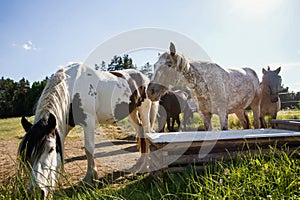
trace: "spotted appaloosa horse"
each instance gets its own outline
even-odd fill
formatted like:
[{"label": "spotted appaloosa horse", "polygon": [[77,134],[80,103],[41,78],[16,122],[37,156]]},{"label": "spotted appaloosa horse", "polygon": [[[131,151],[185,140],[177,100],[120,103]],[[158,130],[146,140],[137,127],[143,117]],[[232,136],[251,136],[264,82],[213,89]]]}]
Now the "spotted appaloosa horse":
[{"label": "spotted appaloosa horse", "polygon": [[260,92],[259,80],[255,71],[249,68],[235,69],[225,70],[215,63],[198,61],[190,61],[180,54],[176,53],[175,46],[172,42],[169,51],[162,54],[154,65],[154,75],[148,87],[147,93],[150,99],[154,101],[158,100],[167,90],[178,83],[180,79],[186,82],[188,87],[192,90],[194,100],[197,104],[199,112],[201,111],[206,131],[207,130],[212,130],[211,118],[213,113],[219,115],[221,127],[222,130],[228,130],[228,114],[235,113],[238,117],[243,125],[244,128],[249,128],[248,118],[244,110],[249,106],[252,108],[254,117],[254,127],[259,129],[260,103]]},{"label": "spotted appaloosa horse", "polygon": [[272,71],[268,65],[268,69],[266,71],[263,67],[262,71],[263,75],[261,85],[262,96],[261,97],[261,104],[260,108],[261,112],[260,118],[261,122],[261,127],[263,128],[267,128],[267,125],[265,120],[265,116],[270,116],[272,120],[273,119],[276,119],[277,115],[277,113],[281,108],[281,103],[279,95],[279,93],[281,90],[281,81],[282,83],[281,77],[279,74],[281,67],[277,68],[276,70]]},{"label": "spotted appaloosa horse", "polygon": [[[178,127],[179,132],[182,128],[181,127],[180,114],[183,113],[183,120],[184,130],[186,130],[186,125],[193,114],[187,102],[188,98],[188,96],[185,92],[180,90],[172,91],[171,90],[166,92],[160,99],[159,104],[158,115],[157,120],[158,118],[158,124],[159,132],[164,132],[165,124],[167,121],[167,128],[169,132],[175,131],[174,126],[176,120]],[[171,118],[172,120],[172,125],[171,122]]]},{"label": "spotted appaloosa horse", "polygon": [[[90,183],[97,178],[97,171],[94,159],[94,134],[96,122],[103,123],[113,123],[130,115],[129,119],[132,123],[137,133],[138,143],[141,152],[145,152],[145,144],[144,133],[151,131],[150,117],[151,111],[155,107],[146,96],[146,88],[149,82],[148,78],[138,71],[133,69],[111,72],[96,71],[82,64],[73,64],[70,66],[62,69],[55,73],[48,82],[38,102],[33,125],[27,121],[25,117],[22,117],[22,124],[26,132],[26,134],[21,143],[19,149],[19,153],[24,163],[27,163],[30,167],[31,181],[29,189],[40,188],[43,196],[46,197],[50,190],[55,186],[57,168],[63,163],[63,147],[65,138],[72,127],[79,125],[83,127],[84,131],[84,143],[87,160],[87,170],[84,181]],[[152,112],[153,119],[156,113]]]}]

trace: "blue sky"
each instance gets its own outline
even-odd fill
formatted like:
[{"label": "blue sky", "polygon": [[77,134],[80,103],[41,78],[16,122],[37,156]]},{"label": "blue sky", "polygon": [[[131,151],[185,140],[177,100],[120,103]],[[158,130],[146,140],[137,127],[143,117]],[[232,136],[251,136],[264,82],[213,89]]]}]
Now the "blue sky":
[{"label": "blue sky", "polygon": [[[41,80],[55,72],[59,67],[75,61],[84,61],[93,49],[115,35],[135,29],[150,27],[172,30],[185,35],[196,42],[203,48],[213,61],[224,67],[236,67],[249,66],[256,70],[261,78],[261,68],[269,65],[273,68],[282,67],[281,75],[283,80],[283,84],[295,92],[300,91],[300,0],[220,0],[170,1],[114,0],[110,1],[54,0],[39,1],[35,0],[22,1],[12,0],[3,0],[0,5],[0,75],[18,80],[24,77],[31,82]],[[137,64],[142,64],[148,61],[152,62],[156,59],[147,53],[145,58],[139,58]],[[166,49],[171,41],[166,41]]]}]

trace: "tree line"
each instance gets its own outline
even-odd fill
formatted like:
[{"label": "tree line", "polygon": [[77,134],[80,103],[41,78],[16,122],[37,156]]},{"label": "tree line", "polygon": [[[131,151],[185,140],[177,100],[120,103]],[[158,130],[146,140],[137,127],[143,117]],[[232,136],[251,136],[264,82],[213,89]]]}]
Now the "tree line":
[{"label": "tree line", "polygon": [[[35,108],[39,98],[49,78],[47,76],[44,80],[35,82],[31,86],[29,81],[23,78],[17,82],[11,79],[2,77],[0,80],[0,118],[17,117],[24,115],[29,116],[34,115]],[[114,56],[111,61],[107,66],[103,60],[99,65],[95,63],[95,70],[110,71],[128,69],[132,68],[137,70],[137,66],[133,65],[133,60],[126,54],[122,56]],[[300,109],[300,92],[294,93],[293,91],[289,92],[289,87],[283,87],[280,97],[281,101],[281,109]],[[147,63],[138,69],[143,73],[150,78],[153,73],[151,64]]]},{"label": "tree line", "polygon": [[[43,90],[46,85],[49,78],[47,76],[44,80],[35,82],[31,85],[29,81],[24,78],[18,81],[15,81],[11,79],[2,77],[0,80],[0,118],[17,117],[24,116],[30,116],[34,115],[36,105],[41,94]],[[114,56],[111,61],[107,66],[104,61],[99,65],[95,65],[96,70],[110,71],[128,69],[132,68],[134,69],[138,68],[133,64],[132,58],[127,55],[121,56]],[[148,63],[147,63],[139,69],[150,78],[152,74],[152,66]]]},{"label": "tree line", "polygon": [[30,86],[30,82],[24,78],[17,82],[11,79],[2,77],[0,80],[0,118],[17,117],[24,115],[29,116],[33,115],[36,104],[47,82],[48,78],[47,76],[43,81],[39,81],[35,82]]}]

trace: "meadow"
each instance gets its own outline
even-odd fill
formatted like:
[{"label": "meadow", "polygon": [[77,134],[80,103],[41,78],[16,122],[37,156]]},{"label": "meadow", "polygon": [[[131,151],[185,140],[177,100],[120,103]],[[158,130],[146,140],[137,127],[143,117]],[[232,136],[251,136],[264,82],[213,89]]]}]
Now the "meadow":
[{"label": "meadow", "polygon": [[[237,159],[226,161],[219,161],[205,165],[203,170],[197,172],[192,164],[184,172],[172,173],[168,173],[158,177],[153,177],[148,174],[135,175],[122,172],[118,172],[108,173],[104,176],[100,178],[97,186],[88,186],[80,185],[71,181],[64,184],[59,183],[52,195],[52,199],[162,199],[300,199],[300,153],[299,149],[293,151],[286,149],[276,149],[275,145],[274,147],[270,147],[269,153],[263,153],[253,154],[249,151],[248,153],[238,155]],[[8,177],[0,183],[0,199],[27,199],[34,198],[39,199],[39,193],[28,194],[26,187],[26,176],[18,173]],[[19,140],[24,133],[20,123],[20,118],[0,119],[0,141]],[[279,111],[278,119],[300,119],[300,111],[297,110]],[[229,121],[229,129],[241,129],[239,122],[234,116],[230,116]],[[191,125],[188,127],[191,130],[199,129],[199,116],[195,115]],[[81,131],[80,128],[68,135],[67,140],[81,140],[75,133]],[[124,130],[131,130],[126,119],[117,124]],[[218,129],[218,118],[214,115],[213,122],[214,129]],[[68,177],[63,177],[63,179],[68,179]]]}]

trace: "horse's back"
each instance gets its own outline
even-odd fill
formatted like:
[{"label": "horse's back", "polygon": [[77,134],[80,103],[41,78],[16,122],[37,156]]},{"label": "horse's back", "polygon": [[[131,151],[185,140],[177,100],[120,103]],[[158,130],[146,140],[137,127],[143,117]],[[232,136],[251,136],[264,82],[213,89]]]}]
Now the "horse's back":
[{"label": "horse's back", "polygon": [[259,84],[259,80],[255,71],[250,68],[243,68],[239,69],[228,69],[229,76],[228,89],[229,98],[228,107],[229,113],[232,113],[240,109],[246,109],[252,102],[255,97],[259,96],[260,90]]}]

